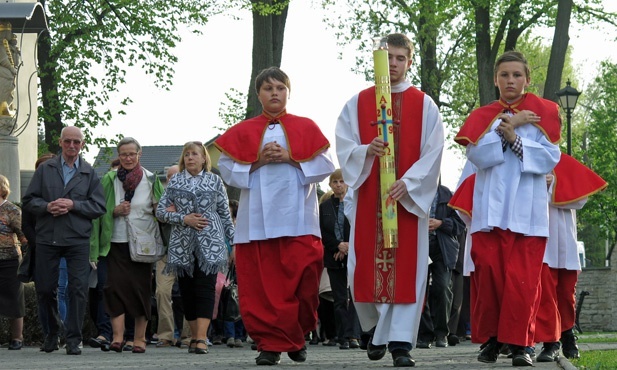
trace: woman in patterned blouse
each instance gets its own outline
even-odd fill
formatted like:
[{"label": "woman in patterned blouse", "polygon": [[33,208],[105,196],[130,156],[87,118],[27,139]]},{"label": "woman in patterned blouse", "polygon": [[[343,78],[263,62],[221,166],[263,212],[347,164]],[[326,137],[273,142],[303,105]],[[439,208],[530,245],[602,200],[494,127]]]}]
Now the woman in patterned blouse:
[{"label": "woman in patterned blouse", "polygon": [[15,205],[7,200],[10,193],[10,187],[8,179],[4,176],[0,174],[0,316],[11,318],[11,332],[12,338],[9,344],[9,350],[18,350],[22,348],[23,334],[23,318],[25,314],[25,306],[23,284],[17,279],[17,272],[21,257],[21,246],[28,243],[21,229],[21,210]]},{"label": "woman in patterned blouse", "polygon": [[222,179],[217,175],[210,172],[211,160],[202,142],[188,142],[184,146],[179,163],[179,172],[172,177],[158,205],[157,216],[161,221],[173,225],[168,248],[168,258],[166,271],[177,273],[185,316],[189,324],[193,338],[189,346],[189,353],[204,354],[208,352],[206,341],[207,330],[213,315],[215,296],[215,288],[217,273],[226,270],[228,255],[225,239],[233,240],[234,229],[230,213],[228,197]]}]

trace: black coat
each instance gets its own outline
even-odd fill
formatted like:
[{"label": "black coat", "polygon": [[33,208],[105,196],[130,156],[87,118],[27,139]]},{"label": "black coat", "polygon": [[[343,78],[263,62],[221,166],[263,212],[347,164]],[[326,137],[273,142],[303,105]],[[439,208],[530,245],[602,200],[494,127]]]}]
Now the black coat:
[{"label": "black coat", "polygon": [[338,250],[338,245],[342,242],[348,242],[350,233],[350,225],[346,217],[344,217],[344,231],[343,240],[338,240],[336,237],[335,228],[339,206],[343,206],[337,198],[333,196],[320,204],[320,226],[322,237],[322,242],[324,246],[324,267],[332,269],[345,268],[347,263],[347,256],[341,261],[335,261],[334,256]]},{"label": "black coat", "polygon": [[444,261],[445,266],[452,270],[454,269],[458,258],[460,246],[458,236],[465,231],[466,226],[455,210],[451,208],[447,205],[452,196],[452,192],[445,186],[439,184],[438,191],[438,200],[437,207],[435,211],[435,219],[441,220],[443,223],[436,231],[436,235]]}]

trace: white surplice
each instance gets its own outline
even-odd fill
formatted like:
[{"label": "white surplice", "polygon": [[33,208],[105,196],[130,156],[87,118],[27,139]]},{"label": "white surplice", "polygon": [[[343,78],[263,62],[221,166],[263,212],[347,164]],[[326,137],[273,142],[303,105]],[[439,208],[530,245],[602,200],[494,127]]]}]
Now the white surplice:
[{"label": "white surplice", "polygon": [[[576,210],[582,208],[586,203],[588,198],[586,197],[574,202],[558,206],[549,201],[549,236],[543,261],[551,268],[558,269],[576,270],[581,271],[581,266],[578,251],[577,239]],[[554,181],[550,187],[549,197],[554,189]]]},{"label": "white surplice", "polygon": [[[329,149],[308,161],[300,163],[301,169],[285,164],[271,164],[263,166],[250,174],[251,165],[237,163],[222,152],[217,166],[222,178],[227,184],[241,189],[234,240],[235,244],[258,240],[264,240],[287,236],[314,235],[321,238],[319,223],[319,211],[317,199],[317,185],[331,174],[335,170]],[[279,124],[265,131],[260,148],[269,142],[275,141],[288,150],[284,131]]]},{"label": "white surplice", "polygon": [[523,161],[519,159],[509,147],[503,152],[501,138],[494,130],[502,120],[497,119],[487,133],[475,145],[471,144],[467,145],[467,159],[477,167],[473,202],[473,216],[471,222],[471,233],[491,230],[495,227],[529,236],[549,237],[548,216],[548,198],[545,175],[551,172],[560,159],[560,151],[558,146],[551,143],[535,125],[527,124],[516,128],[515,132],[520,136],[523,148]]},{"label": "white surplice", "polygon": [[[376,326],[372,342],[376,345],[386,344],[391,341],[409,342],[415,345],[425,292],[429,259],[428,254],[428,212],[437,188],[444,142],[444,128],[438,108],[429,96],[425,94],[423,104],[422,131],[420,157],[404,174],[398,174],[399,178],[405,182],[408,193],[399,201],[405,210],[418,216],[418,246],[416,284],[416,304],[399,304],[365,303],[354,302],[362,328],[367,331]],[[347,102],[338,119],[336,129],[336,150],[345,181],[353,191],[359,189],[369,175],[374,161],[378,161],[378,157],[367,157],[368,144],[361,144],[358,123],[358,94]],[[350,287],[353,295],[354,289],[354,278],[356,263],[354,248],[355,222],[351,222],[350,249],[348,256],[348,270]],[[356,215],[357,199],[353,197],[351,203],[351,220],[366,217],[376,218],[374,214],[368,215]],[[392,87],[392,93],[401,92],[412,86],[406,81]],[[400,138],[400,142],[403,146],[406,139]]]}]

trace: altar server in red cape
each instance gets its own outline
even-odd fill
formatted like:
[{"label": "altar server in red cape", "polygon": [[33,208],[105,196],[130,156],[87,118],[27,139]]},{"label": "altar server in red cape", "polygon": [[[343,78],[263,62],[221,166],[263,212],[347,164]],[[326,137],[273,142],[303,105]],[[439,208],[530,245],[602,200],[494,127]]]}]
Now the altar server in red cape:
[{"label": "altar server in red cape", "polygon": [[222,153],[218,165],[222,177],[227,184],[241,189],[234,242],[241,313],[247,331],[257,344],[260,353],[256,360],[257,365],[276,365],[280,360],[280,353],[285,351],[294,362],[306,361],[305,335],[316,327],[319,283],[323,267],[323,248],[321,240],[317,194],[317,184],[327,178],[335,168],[328,150],[330,144],[313,120],[285,113],[290,84],[288,76],[278,68],[272,67],[261,71],[254,84],[264,111],[261,115],[236,124],[214,142]]},{"label": "altar server in red cape", "polygon": [[393,357],[394,366],[415,366],[410,352],[416,340],[425,291],[428,265],[428,221],[429,209],[437,189],[444,141],[444,129],[438,108],[431,98],[405,81],[405,75],[412,62],[413,45],[407,37],[400,33],[387,36],[393,117],[401,123],[394,126],[394,142],[389,143],[389,150],[394,150],[396,161],[396,180],[389,190],[389,195],[397,201],[399,248],[385,249],[383,244],[380,196],[379,157],[385,154],[385,144],[378,136],[377,127],[370,124],[377,119],[374,86],[362,91],[347,102],[338,119],[336,129],[336,146],[338,158],[346,182],[353,191],[352,210],[353,218],[348,259],[349,282],[362,329],[374,333],[366,351],[370,360],[379,360],[386,354],[386,345]]},{"label": "altar server in red cape", "polygon": [[524,347],[534,345],[535,319],[539,302],[539,290],[542,261],[549,232],[548,221],[548,199],[545,177],[559,161],[560,151],[555,143],[559,140],[560,124],[557,104],[523,91],[530,83],[529,68],[523,54],[511,50],[499,57],[495,64],[494,81],[500,92],[499,101],[479,108],[472,112],[455,138],[456,142],[466,146],[467,159],[477,168],[473,196],[473,214],[470,231],[472,240],[471,257],[476,268],[471,277],[477,299],[472,304],[472,342],[485,343],[478,357],[479,362],[495,363],[503,342],[509,345],[513,355],[512,366],[532,366],[532,361]]},{"label": "altar server in red cape", "polygon": [[537,362],[548,362],[557,361],[561,346],[564,355],[568,358],[579,358],[578,347],[572,330],[575,323],[575,303],[576,285],[581,266],[578,252],[576,218],[576,210],[583,207],[589,196],[605,189],[608,185],[601,177],[569,155],[562,153],[560,161],[551,174],[547,175],[547,184],[549,188],[549,236],[544,258],[542,273],[542,287],[540,307],[537,315],[535,338],[536,342],[543,342],[543,349],[537,358]]}]

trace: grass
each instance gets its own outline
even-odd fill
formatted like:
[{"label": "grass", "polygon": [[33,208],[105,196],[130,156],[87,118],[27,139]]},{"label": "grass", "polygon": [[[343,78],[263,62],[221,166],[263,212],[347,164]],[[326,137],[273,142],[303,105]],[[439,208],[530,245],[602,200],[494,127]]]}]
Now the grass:
[{"label": "grass", "polygon": [[608,342],[610,343],[617,342],[617,332],[586,332],[583,334],[577,334],[579,344],[580,343],[604,343]]},{"label": "grass", "polygon": [[574,359],[570,360],[572,364],[581,370],[610,370],[617,369],[617,350],[600,350],[596,351],[587,351],[581,352],[581,357],[578,359]]},{"label": "grass", "polygon": [[[580,359],[573,359],[569,361],[580,370],[602,370],[617,369],[617,350],[599,350],[595,351],[582,351]],[[613,332],[587,332],[583,334],[577,334],[578,339],[578,343],[596,343],[617,342],[617,333]]]}]

